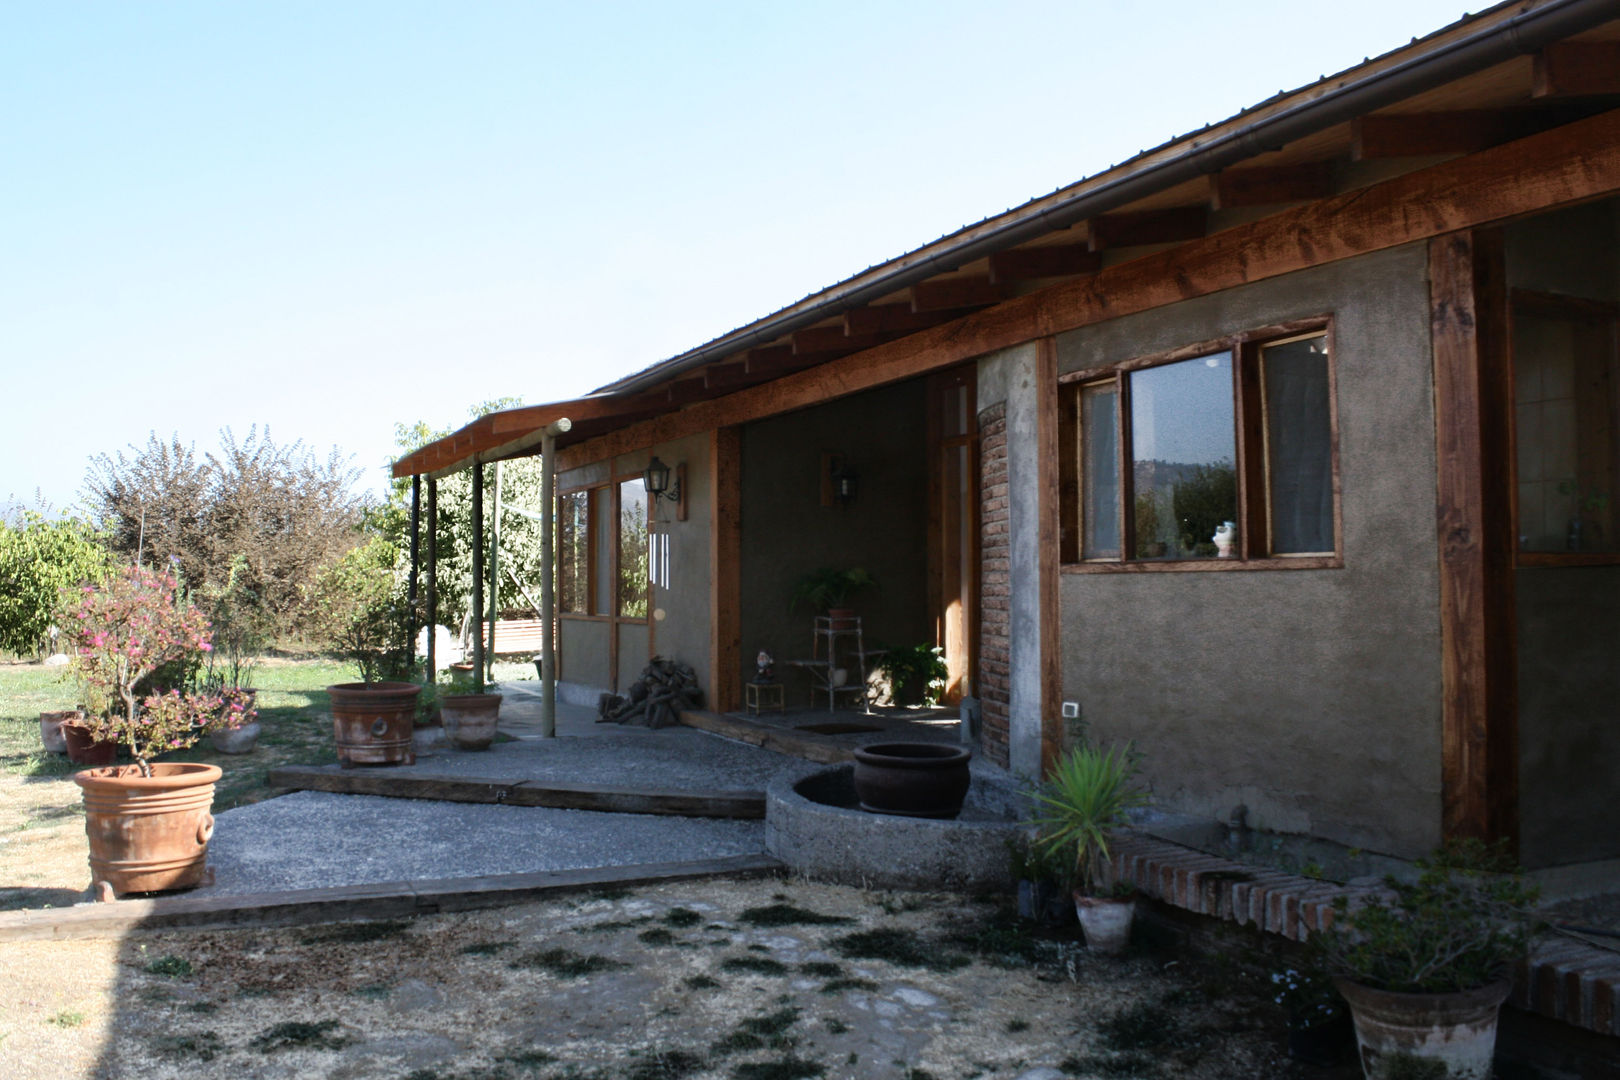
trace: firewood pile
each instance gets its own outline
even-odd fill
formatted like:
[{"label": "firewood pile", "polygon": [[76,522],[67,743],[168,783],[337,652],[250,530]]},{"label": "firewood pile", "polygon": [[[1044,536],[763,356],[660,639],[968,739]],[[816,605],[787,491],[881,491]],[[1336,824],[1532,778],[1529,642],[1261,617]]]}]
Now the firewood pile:
[{"label": "firewood pile", "polygon": [[703,694],[693,669],[688,665],[655,656],[624,695],[601,694],[598,703],[598,721],[637,725],[656,729],[678,724],[680,710],[700,708],[703,702]]}]

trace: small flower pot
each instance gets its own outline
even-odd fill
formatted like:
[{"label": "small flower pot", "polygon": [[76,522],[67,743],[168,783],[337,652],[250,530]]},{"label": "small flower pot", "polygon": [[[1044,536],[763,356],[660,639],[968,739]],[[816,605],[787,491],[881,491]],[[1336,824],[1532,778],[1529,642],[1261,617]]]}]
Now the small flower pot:
[{"label": "small flower pot", "polygon": [[487,750],[495,738],[502,696],[498,694],[445,695],[441,704],[444,728],[451,743],[461,750]]},{"label": "small flower pot", "polygon": [[67,744],[62,729],[65,722],[76,719],[79,715],[77,710],[45,712],[40,713],[41,738],[44,749],[48,752],[62,754],[67,753]]},{"label": "small flower pot", "polygon": [[90,728],[75,723],[63,723],[61,729],[69,759],[73,763],[92,767],[111,766],[116,759],[117,743],[114,739],[98,740]]},{"label": "small flower pot", "polygon": [[254,749],[261,732],[261,724],[256,720],[231,728],[220,728],[210,733],[210,743],[217,752],[230,755],[251,753]]},{"label": "small flower pot", "polygon": [[1088,950],[1102,955],[1115,956],[1123,954],[1128,946],[1135,905],[1135,898],[1091,897],[1076,892],[1073,899],[1077,916],[1081,924]]}]

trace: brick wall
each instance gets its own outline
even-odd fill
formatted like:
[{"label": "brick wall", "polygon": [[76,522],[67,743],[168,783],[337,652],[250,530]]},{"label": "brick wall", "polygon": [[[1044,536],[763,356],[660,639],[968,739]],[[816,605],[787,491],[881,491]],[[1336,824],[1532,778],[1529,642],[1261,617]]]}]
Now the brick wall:
[{"label": "brick wall", "polygon": [[982,707],[982,754],[1005,769],[1009,764],[1009,728],[1010,628],[1008,475],[1005,404],[998,404],[979,413],[980,443],[980,498],[981,558],[979,680],[978,691]]}]

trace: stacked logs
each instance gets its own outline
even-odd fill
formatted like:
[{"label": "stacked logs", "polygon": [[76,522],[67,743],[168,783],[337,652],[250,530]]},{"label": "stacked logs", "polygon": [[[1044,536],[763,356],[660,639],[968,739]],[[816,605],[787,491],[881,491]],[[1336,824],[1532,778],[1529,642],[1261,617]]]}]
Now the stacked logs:
[{"label": "stacked logs", "polygon": [[605,693],[599,696],[597,721],[638,725],[656,729],[678,724],[680,710],[701,708],[704,694],[698,684],[694,670],[688,665],[655,656],[623,696]]}]

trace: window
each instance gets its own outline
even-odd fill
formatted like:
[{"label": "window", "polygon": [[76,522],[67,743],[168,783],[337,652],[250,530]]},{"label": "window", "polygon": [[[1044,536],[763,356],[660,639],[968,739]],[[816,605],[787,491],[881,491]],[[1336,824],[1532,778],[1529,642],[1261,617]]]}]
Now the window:
[{"label": "window", "polygon": [[560,496],[557,526],[557,556],[558,610],[563,613],[592,614],[590,579],[590,551],[589,506],[591,491],[579,491]]},{"label": "window", "polygon": [[1063,561],[1087,570],[1162,564],[1216,567],[1253,564],[1312,566],[1337,558],[1332,377],[1327,320],[1315,320],[1065,377],[1062,419],[1064,512]]},{"label": "window", "polygon": [[640,476],[614,483],[559,494],[556,548],[559,611],[563,614],[645,620],[649,613],[650,560],[648,499]]},{"label": "window", "polygon": [[648,503],[644,481],[639,477],[619,483],[619,501],[617,614],[623,617],[643,619],[647,618],[650,580],[649,554]]}]

